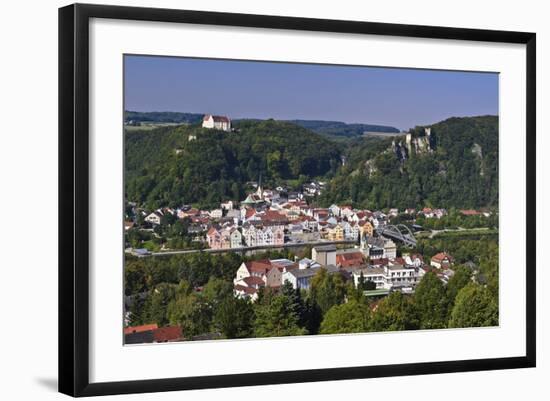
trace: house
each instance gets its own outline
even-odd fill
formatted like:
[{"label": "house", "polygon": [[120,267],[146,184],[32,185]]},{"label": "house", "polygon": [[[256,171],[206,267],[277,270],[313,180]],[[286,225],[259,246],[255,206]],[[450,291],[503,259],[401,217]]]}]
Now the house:
[{"label": "house", "polygon": [[226,202],[222,202],[220,205],[221,209],[229,211],[233,209],[235,205],[234,205],[233,201],[230,200]]},{"label": "house", "polygon": [[297,269],[286,271],[282,276],[282,280],[284,284],[287,280],[291,284],[294,289],[300,289],[309,290],[310,286],[311,280],[320,269],[326,269],[330,274],[338,272],[338,268],[333,265],[328,266],[319,266],[302,269]]},{"label": "house", "polygon": [[202,128],[222,130],[227,132],[231,131],[231,121],[228,117],[224,116],[220,116],[207,114],[203,117]]},{"label": "house", "polygon": [[298,261],[298,268],[301,269],[305,269],[313,267],[317,267],[321,265],[320,264],[311,259],[307,258],[304,258]]},{"label": "house", "polygon": [[149,223],[156,225],[160,225],[162,216],[161,212],[155,211],[146,216],[144,220]]},{"label": "house", "polygon": [[360,232],[359,224],[354,221],[350,222],[346,221],[342,221],[340,224],[342,227],[344,231],[344,239],[346,240],[355,241],[359,238]]},{"label": "house", "polygon": [[155,343],[167,342],[178,341],[183,339],[181,327],[177,326],[166,326],[168,327],[163,327],[153,330],[153,338]]},{"label": "house", "polygon": [[321,265],[325,266],[330,265],[336,265],[336,247],[333,245],[329,245],[325,246],[317,246],[312,249],[312,259]]},{"label": "house", "polygon": [[135,223],[132,221],[124,221],[124,227],[125,231],[127,231],[134,227]]},{"label": "house", "polygon": [[284,245],[284,226],[277,225],[269,226],[258,226],[248,223],[243,226],[243,233],[244,240],[247,246],[261,246]]},{"label": "house", "polygon": [[233,248],[238,248],[242,247],[243,238],[241,233],[238,228],[234,227],[235,228],[230,229],[230,247]]},{"label": "house", "polygon": [[256,261],[251,261],[242,263],[237,270],[235,279],[234,280],[234,284],[246,277],[253,276],[262,277],[271,267],[271,262],[268,260],[258,260]]},{"label": "house", "polygon": [[384,267],[386,275],[387,286],[390,286],[390,288],[409,287],[413,287],[414,288],[419,281],[419,274],[418,269],[411,267],[398,264],[391,264]]},{"label": "house", "polygon": [[212,219],[218,219],[222,218],[223,214],[223,210],[221,209],[214,209],[210,211],[209,214]]},{"label": "house", "polygon": [[361,236],[365,235],[369,237],[372,237],[374,233],[374,226],[371,222],[367,221],[358,223],[359,225],[360,234],[363,235]]},{"label": "house", "polygon": [[453,265],[454,261],[454,258],[450,255],[445,252],[440,252],[432,257],[431,260],[430,265],[439,269],[446,269]]},{"label": "house", "polygon": [[340,207],[337,205],[334,204],[329,207],[329,209],[330,213],[334,216],[340,217]]},{"label": "house", "polygon": [[344,229],[341,224],[336,224],[334,227],[328,230],[328,239],[331,241],[340,241],[344,240]]},{"label": "house", "polygon": [[390,239],[389,239],[384,242],[384,257],[390,259],[392,259],[396,257],[397,253],[397,247],[395,243]]},{"label": "house", "polygon": [[259,289],[264,287],[277,288],[281,286],[283,282],[282,279],[284,271],[291,266],[295,267],[295,263],[286,259],[271,260],[263,260],[244,262],[238,269],[234,281],[234,292],[236,296],[245,297],[249,297],[254,301],[257,297],[257,293]]},{"label": "house", "polygon": [[408,254],[404,254],[403,257],[407,265],[417,267],[417,268],[422,266],[423,264],[423,260],[422,256],[418,254],[414,254],[410,255]]},{"label": "house", "polygon": [[401,290],[414,288],[420,280],[421,276],[419,269],[401,264],[392,264],[391,262],[382,266],[371,266],[360,269],[356,269],[353,273],[353,278],[355,286],[357,287],[361,280],[361,275],[365,281],[373,281],[376,285],[376,289],[397,289]]},{"label": "house", "polygon": [[349,267],[360,266],[365,264],[365,260],[364,256],[362,252],[358,250],[353,249],[351,250],[341,251],[337,252],[336,257],[336,265],[339,267],[345,268]]},{"label": "house", "polygon": [[387,289],[388,287],[386,280],[386,270],[382,267],[365,267],[367,268],[359,269],[355,270],[352,274],[354,284],[357,289],[361,281],[361,275],[365,281],[371,281],[375,283],[377,289]]},{"label": "house", "polygon": [[211,227],[208,231],[206,235],[208,246],[212,249],[221,249],[221,233],[215,227]]},{"label": "house", "polygon": [[340,216],[343,218],[351,218],[355,213],[350,205],[345,205],[340,207]]}]

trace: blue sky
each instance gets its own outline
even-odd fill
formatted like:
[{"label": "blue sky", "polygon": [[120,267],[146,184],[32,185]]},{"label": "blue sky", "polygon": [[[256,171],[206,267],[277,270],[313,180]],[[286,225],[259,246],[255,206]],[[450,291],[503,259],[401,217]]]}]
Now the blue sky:
[{"label": "blue sky", "polygon": [[198,59],[169,57],[125,56],[125,109],[135,111],[172,111],[220,114],[235,118],[311,119],[390,125],[404,130],[418,125],[431,124],[452,116],[467,116],[491,114],[498,115],[498,73],[486,73],[363,67]]}]

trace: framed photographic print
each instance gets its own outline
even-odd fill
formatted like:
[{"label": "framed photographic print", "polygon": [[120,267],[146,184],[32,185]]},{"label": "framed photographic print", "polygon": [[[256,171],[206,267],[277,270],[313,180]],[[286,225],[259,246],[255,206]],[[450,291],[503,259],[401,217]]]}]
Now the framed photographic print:
[{"label": "framed photographic print", "polygon": [[83,396],[531,367],[535,366],[535,33],[530,33],[224,13],[77,4],[59,9],[59,390],[65,394]]}]

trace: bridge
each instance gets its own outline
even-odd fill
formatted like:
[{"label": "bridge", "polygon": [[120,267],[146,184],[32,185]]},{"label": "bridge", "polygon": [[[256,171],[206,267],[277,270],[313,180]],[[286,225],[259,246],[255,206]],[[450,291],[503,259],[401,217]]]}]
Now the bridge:
[{"label": "bridge", "polygon": [[379,226],[376,230],[377,234],[403,243],[408,246],[415,247],[417,243],[416,239],[410,228],[403,224],[398,224],[396,225],[391,225]]}]

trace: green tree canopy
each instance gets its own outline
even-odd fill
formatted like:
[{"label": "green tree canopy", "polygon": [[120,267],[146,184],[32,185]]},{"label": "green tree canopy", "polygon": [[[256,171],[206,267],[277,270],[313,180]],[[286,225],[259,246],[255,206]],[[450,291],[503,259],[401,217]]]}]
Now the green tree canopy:
[{"label": "green tree canopy", "polygon": [[373,314],[371,327],[373,331],[386,331],[409,330],[419,329],[419,321],[411,299],[405,296],[400,291],[395,291],[380,301],[377,306]]},{"label": "green tree canopy", "polygon": [[449,327],[457,328],[470,327],[475,327],[494,326],[499,324],[498,303],[487,288],[481,285],[473,283],[470,283],[458,292],[449,323]]},{"label": "green tree canopy", "polygon": [[448,301],[444,285],[438,277],[432,272],[428,272],[423,277],[415,289],[414,300],[415,307],[419,317],[421,329],[432,329],[445,328],[447,325],[447,313]]},{"label": "green tree canopy", "polygon": [[369,331],[370,327],[371,313],[367,304],[362,302],[350,301],[340,305],[335,305],[326,313],[321,325],[320,332],[323,334],[356,333]]},{"label": "green tree canopy", "polygon": [[187,282],[182,281],[179,286],[176,296],[170,303],[167,308],[167,313],[168,319],[171,325],[177,325],[182,327],[183,334],[186,338],[210,332],[212,320],[212,308],[204,298],[194,293]]},{"label": "green tree canopy", "polygon": [[344,301],[346,293],[346,285],[341,275],[337,273],[329,274],[326,269],[320,269],[311,280],[310,296],[318,305],[322,313],[324,314],[333,306],[341,303]]},{"label": "green tree canopy", "polygon": [[257,302],[254,306],[255,317],[254,326],[254,333],[256,337],[266,337],[302,335],[307,333],[305,329],[299,326],[299,317],[295,310],[295,306],[289,297],[280,294],[273,296],[264,296],[261,303]]},{"label": "green tree canopy", "polygon": [[454,305],[456,297],[459,291],[469,283],[471,282],[471,271],[467,268],[463,266],[458,266],[454,268],[455,274],[450,278],[447,284],[446,288],[447,294],[447,298],[449,303],[448,308],[448,314],[450,317],[450,314]]},{"label": "green tree canopy", "polygon": [[254,313],[252,305],[248,300],[234,297],[225,297],[215,309],[213,320],[213,324],[216,330],[222,333],[224,337],[229,339],[236,338],[242,338],[251,337],[253,332],[253,323]]}]

